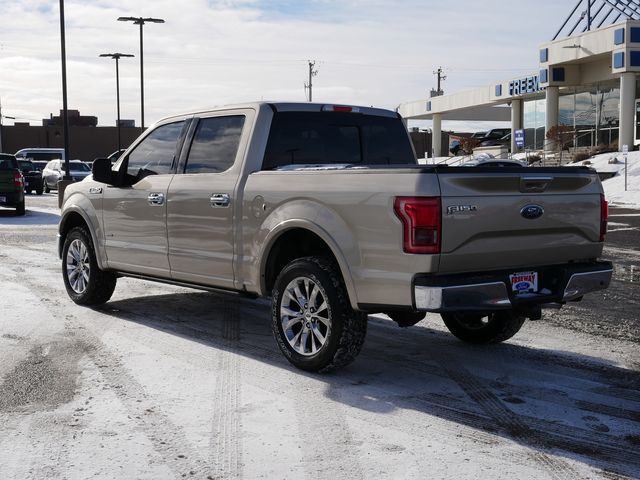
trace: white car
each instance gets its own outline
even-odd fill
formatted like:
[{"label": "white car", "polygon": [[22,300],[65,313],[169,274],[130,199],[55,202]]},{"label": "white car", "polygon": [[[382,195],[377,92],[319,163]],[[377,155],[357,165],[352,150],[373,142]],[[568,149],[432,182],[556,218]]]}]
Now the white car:
[{"label": "white car", "polygon": [[[57,183],[65,176],[65,171],[64,160],[51,160],[42,171],[44,189],[46,194],[52,190],[57,190]],[[91,174],[91,170],[89,166],[80,160],[70,160],[70,174],[74,182],[82,180]]]}]

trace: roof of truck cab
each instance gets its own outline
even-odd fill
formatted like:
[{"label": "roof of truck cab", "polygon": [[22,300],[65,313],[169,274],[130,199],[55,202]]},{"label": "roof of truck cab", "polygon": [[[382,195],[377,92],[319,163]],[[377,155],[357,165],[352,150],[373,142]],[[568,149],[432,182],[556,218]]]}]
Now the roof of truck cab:
[{"label": "roof of truck cab", "polygon": [[331,111],[332,107],[336,106],[341,107],[350,107],[353,109],[352,113],[357,113],[382,116],[396,118],[400,117],[398,113],[391,110],[373,107],[368,107],[356,105],[327,103],[295,102],[260,101],[245,103],[224,105],[194,110],[175,115],[165,117],[158,122],[162,122],[174,118],[211,113],[229,110],[248,109],[258,110],[266,106],[278,112],[310,112]]}]

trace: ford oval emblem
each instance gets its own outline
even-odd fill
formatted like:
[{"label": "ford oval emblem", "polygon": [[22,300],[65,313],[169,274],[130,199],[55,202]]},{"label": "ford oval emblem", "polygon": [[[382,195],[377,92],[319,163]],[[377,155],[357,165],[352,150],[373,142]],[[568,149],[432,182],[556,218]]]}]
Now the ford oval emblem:
[{"label": "ford oval emblem", "polygon": [[520,212],[521,216],[527,219],[535,219],[540,218],[544,213],[544,208],[538,205],[527,205],[522,208]]}]

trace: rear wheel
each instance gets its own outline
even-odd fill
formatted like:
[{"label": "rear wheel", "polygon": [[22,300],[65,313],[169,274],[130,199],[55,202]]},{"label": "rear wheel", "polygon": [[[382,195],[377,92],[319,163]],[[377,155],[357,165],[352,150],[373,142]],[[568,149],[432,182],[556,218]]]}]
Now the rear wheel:
[{"label": "rear wheel", "polygon": [[291,262],[285,267],[276,280],[272,295],[272,328],[274,336],[283,354],[295,366],[306,371],[327,371],[345,366],[352,362],[360,352],[366,335],[367,317],[366,313],[354,311],[351,307],[343,280],[337,265],[326,257],[305,257]]},{"label": "rear wheel", "polygon": [[87,230],[83,227],[75,227],[66,235],[62,255],[62,270],[64,282],[68,295],[76,304],[91,306],[101,305],[110,299],[116,286],[117,277],[113,274],[99,269],[91,237]]},{"label": "rear wheel", "polygon": [[511,311],[498,311],[487,314],[482,314],[470,312],[465,312],[443,313],[441,315],[445,324],[451,333],[461,340],[468,343],[477,344],[498,343],[506,340],[514,336],[521,328],[526,318],[518,315]]},{"label": "rear wheel", "polygon": [[36,189],[37,196],[38,195],[42,195],[43,193],[43,187],[40,187]]}]

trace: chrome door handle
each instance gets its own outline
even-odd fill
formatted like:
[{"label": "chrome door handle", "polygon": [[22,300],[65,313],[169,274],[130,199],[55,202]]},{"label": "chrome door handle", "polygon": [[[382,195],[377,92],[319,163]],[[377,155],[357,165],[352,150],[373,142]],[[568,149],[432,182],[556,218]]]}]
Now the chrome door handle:
[{"label": "chrome door handle", "polygon": [[218,194],[212,194],[210,198],[210,203],[211,207],[225,207],[229,206],[230,202],[230,198],[229,194],[224,193],[220,193]]},{"label": "chrome door handle", "polygon": [[165,195],[162,193],[150,193],[147,198],[150,205],[163,205],[165,200]]}]

